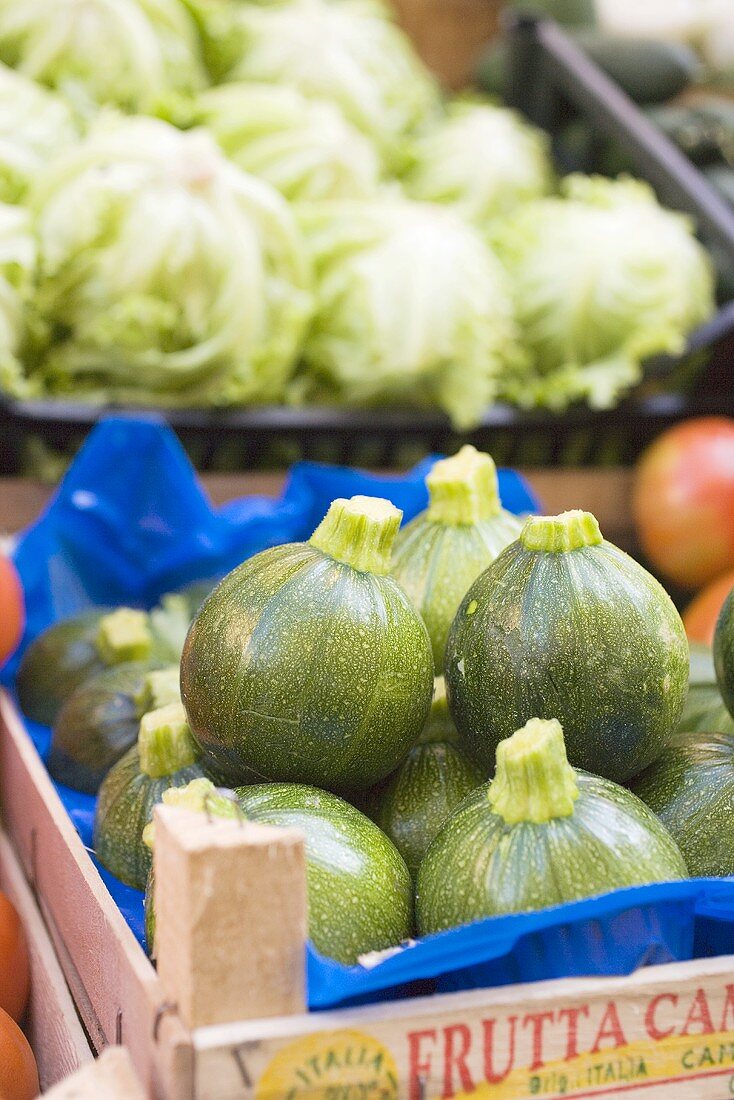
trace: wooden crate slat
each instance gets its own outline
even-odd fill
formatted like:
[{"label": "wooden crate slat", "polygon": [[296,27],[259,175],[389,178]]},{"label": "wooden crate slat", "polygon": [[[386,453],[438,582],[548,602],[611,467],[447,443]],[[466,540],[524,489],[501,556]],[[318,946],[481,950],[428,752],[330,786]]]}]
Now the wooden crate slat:
[{"label": "wooden crate slat", "polygon": [[25,1030],[36,1056],[42,1089],[46,1089],[64,1077],[92,1061],[92,1054],[41,916],[8,838],[0,831],[0,888],[13,903],[23,924],[30,955],[31,985],[30,1000],[25,1023]]}]

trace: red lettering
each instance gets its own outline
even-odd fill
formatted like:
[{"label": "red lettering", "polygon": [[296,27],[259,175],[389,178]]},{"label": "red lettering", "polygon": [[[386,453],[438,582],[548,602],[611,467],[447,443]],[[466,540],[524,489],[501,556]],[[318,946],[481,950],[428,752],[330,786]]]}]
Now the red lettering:
[{"label": "red lettering", "polygon": [[532,1071],[542,1068],[544,1064],[543,1051],[543,1026],[546,1021],[553,1022],[554,1018],[554,1014],[551,1010],[545,1012],[526,1015],[523,1020],[523,1028],[531,1022],[533,1031],[532,1042],[532,1064],[528,1067]]},{"label": "red lettering", "polygon": [[[724,1033],[730,1030],[729,1017],[730,1012],[734,1013],[734,985],[726,985],[726,997],[723,1008],[721,1026],[719,1030]],[[734,1029],[734,1018],[731,1025]]]},{"label": "red lettering", "polygon": [[425,1090],[420,1082],[431,1075],[431,1052],[422,1053],[421,1045],[423,1040],[430,1039],[435,1045],[437,1038],[436,1029],[429,1029],[413,1032],[409,1032],[407,1036],[409,1052],[409,1094],[410,1100],[421,1100]]},{"label": "red lettering", "polygon": [[[466,1092],[473,1092],[475,1088],[466,1060],[471,1044],[471,1035],[470,1028],[464,1024],[448,1025],[444,1030],[444,1085],[443,1096],[445,1100],[455,1095],[453,1084],[455,1068],[458,1074],[462,1089]],[[458,1049],[455,1050],[455,1039],[458,1039]]]},{"label": "red lettering", "polygon": [[644,1022],[645,1027],[648,1034],[652,1039],[658,1041],[666,1038],[674,1034],[675,1026],[662,1030],[656,1025],[655,1016],[658,1006],[661,1002],[666,1000],[670,1001],[673,1008],[676,1007],[679,999],[678,995],[673,993],[661,993],[653,998],[649,1003],[645,1013]]},{"label": "red lettering", "polygon": [[600,1052],[603,1041],[611,1039],[616,1049],[626,1045],[626,1040],[618,1014],[615,1002],[609,1001],[601,1021],[594,1045],[591,1051],[592,1055]]},{"label": "red lettering", "polygon": [[587,1004],[579,1007],[561,1008],[558,1013],[559,1020],[568,1017],[567,1043],[565,1059],[569,1060],[578,1056],[578,1022],[580,1016],[588,1017],[589,1013],[589,1008]]},{"label": "red lettering", "polygon": [[493,1019],[483,1021],[484,1072],[485,1080],[491,1084],[497,1084],[503,1081],[514,1067],[516,1047],[516,1033],[517,1017],[513,1015],[508,1018],[509,1035],[507,1045],[508,1054],[506,1068],[500,1072],[495,1068],[494,1049],[494,1038],[497,1021]]},{"label": "red lettering", "polygon": [[704,989],[700,987],[696,993],[689,1012],[682,1030],[681,1035],[685,1036],[690,1034],[690,1027],[694,1024],[700,1024],[701,1030],[696,1034],[713,1034],[715,1030],[708,1005]]}]

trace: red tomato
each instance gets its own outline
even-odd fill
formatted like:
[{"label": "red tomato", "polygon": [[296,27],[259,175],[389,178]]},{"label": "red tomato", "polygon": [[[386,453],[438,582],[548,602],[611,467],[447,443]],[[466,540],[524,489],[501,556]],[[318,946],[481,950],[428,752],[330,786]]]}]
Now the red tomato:
[{"label": "red tomato", "polygon": [[13,653],[20,641],[23,631],[25,619],[23,592],[18,574],[12,561],[0,554],[0,666]]},{"label": "red tomato", "polygon": [[716,624],[721,608],[728,595],[734,587],[734,570],[727,572],[704,588],[687,606],[682,616],[689,641],[712,646]]},{"label": "red tomato", "polygon": [[646,450],[640,459],[633,489],[633,511],[642,546],[649,560],[663,576],[684,587],[696,588],[704,585],[734,566],[734,420],[721,417],[708,417],[688,421],[667,431]]},{"label": "red tomato", "polygon": [[21,1030],[8,1014],[0,1008],[0,1100],[32,1100],[39,1095],[40,1089],[37,1067],[31,1048]]},{"label": "red tomato", "polygon": [[28,1001],[30,983],[30,970],[27,944],[21,923],[15,908],[6,896],[0,892],[0,1008],[6,1012],[18,1023],[22,1018]]}]

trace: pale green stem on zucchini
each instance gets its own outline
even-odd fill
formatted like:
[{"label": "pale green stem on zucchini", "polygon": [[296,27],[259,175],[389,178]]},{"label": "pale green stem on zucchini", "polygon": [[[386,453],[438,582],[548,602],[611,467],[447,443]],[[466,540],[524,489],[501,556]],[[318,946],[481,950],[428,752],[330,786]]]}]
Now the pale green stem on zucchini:
[{"label": "pale green stem on zucchini", "polygon": [[144,660],[150,655],[153,641],[148,616],[145,612],[128,608],[120,608],[103,617],[100,621],[95,641],[96,648],[102,660],[109,665],[113,665],[131,661]]},{"label": "pale green stem on zucchini", "polygon": [[339,498],[333,501],[325,517],[309,540],[311,544],[337,561],[346,564],[359,571],[379,575],[387,575],[390,571],[392,546],[402,518],[402,512],[387,500],[364,496],[355,496],[350,499]]},{"label": "pale green stem on zucchini", "polygon": [[574,509],[555,516],[532,516],[528,518],[521,532],[519,540],[526,550],[559,553],[601,544],[603,539],[598,522],[592,513]]},{"label": "pale green stem on zucchini", "polygon": [[[183,788],[172,787],[163,792],[162,799],[163,804],[193,812],[205,814],[209,817],[221,819],[244,820],[246,815],[234,797],[229,797],[218,790],[210,780],[203,777],[192,780]],[[151,821],[145,826],[142,839],[149,848],[153,849],[155,836],[155,824]]]},{"label": "pale green stem on zucchini", "polygon": [[200,752],[191,734],[183,705],[179,703],[173,703],[148,713],[141,718],[138,740],[138,746],[141,770],[150,777],[157,778],[173,774],[183,768],[192,765],[198,760]]},{"label": "pale green stem on zucchini", "polygon": [[418,740],[421,744],[437,742],[450,742],[458,740],[458,735],[449,711],[444,676],[434,678],[434,692],[430,711]]},{"label": "pale green stem on zucchini", "polygon": [[579,791],[575,773],[567,759],[562,727],[557,720],[546,720],[534,718],[509,738],[500,742],[497,748],[495,777],[489,786],[488,797],[493,810],[508,824],[527,822],[540,824],[572,815]]},{"label": "pale green stem on zucchini", "polygon": [[466,445],[452,458],[437,461],[426,478],[429,495],[429,504],[427,515],[430,520],[448,525],[471,525],[499,514],[501,510],[497,473],[494,461],[488,454],[477,451],[472,445]]},{"label": "pale green stem on zucchini", "polygon": [[146,674],[140,691],[136,694],[134,699],[139,716],[172,703],[180,703],[180,672],[179,667],[174,665],[166,668],[154,670]]}]

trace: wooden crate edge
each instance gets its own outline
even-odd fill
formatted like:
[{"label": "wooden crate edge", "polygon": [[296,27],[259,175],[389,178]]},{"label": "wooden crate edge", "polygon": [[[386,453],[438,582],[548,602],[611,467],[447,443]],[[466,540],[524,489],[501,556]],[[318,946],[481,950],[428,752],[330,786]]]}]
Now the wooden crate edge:
[{"label": "wooden crate edge", "polygon": [[9,839],[0,830],[0,887],[14,905],[22,921],[28,944],[31,964],[31,993],[25,1028],[37,1059],[41,1086],[44,1090],[91,1061],[93,1057],[45,925]]},{"label": "wooden crate edge", "polygon": [[[5,824],[26,875],[32,885],[65,976],[93,1046],[99,1051],[109,1044],[125,1043],[143,1082],[153,1096],[179,1099],[191,1097],[191,1043],[176,1014],[166,1013],[165,999],[160,982],[101,880],[67,814],[8,694],[0,691],[0,798]],[[165,1037],[165,1052],[157,1049]]]}]

